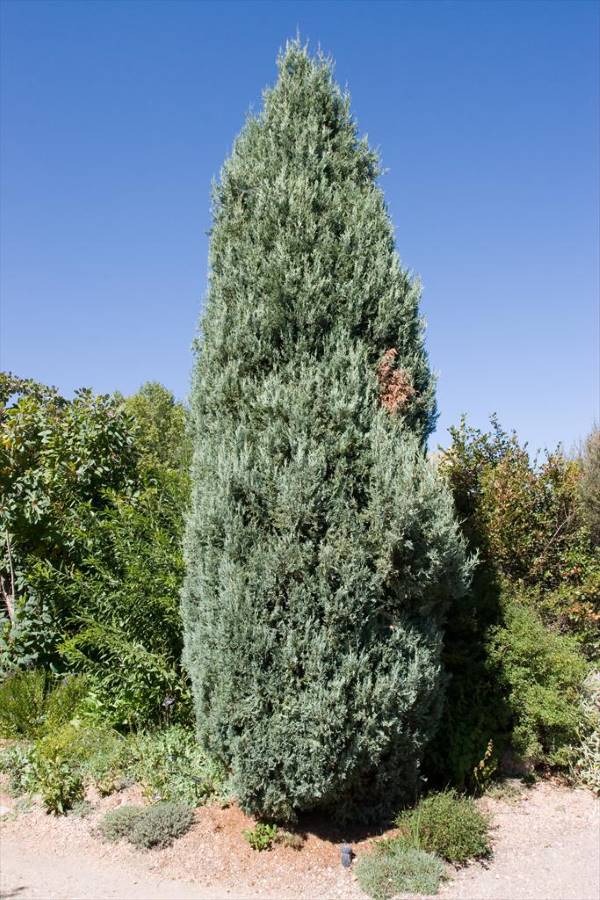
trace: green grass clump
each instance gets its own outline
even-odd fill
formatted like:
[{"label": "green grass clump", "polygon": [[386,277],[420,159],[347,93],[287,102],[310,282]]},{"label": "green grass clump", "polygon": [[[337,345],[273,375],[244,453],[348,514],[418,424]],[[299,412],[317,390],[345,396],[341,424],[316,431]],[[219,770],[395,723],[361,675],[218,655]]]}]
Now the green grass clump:
[{"label": "green grass clump", "polygon": [[99,826],[100,833],[107,840],[114,842],[125,838],[136,847],[148,849],[169,846],[174,840],[187,832],[194,822],[194,811],[183,804],[171,802],[161,802],[148,807],[141,807],[125,805],[107,813]]},{"label": "green grass clump", "polygon": [[454,789],[428,795],[413,809],[404,811],[397,817],[396,824],[400,831],[400,836],[395,840],[405,846],[410,846],[437,854],[445,860],[463,866],[468,860],[489,856],[491,852],[489,837],[489,820],[469,797],[460,796]]},{"label": "green grass clump", "polygon": [[103,838],[111,842],[115,842],[124,838],[128,838],[140,818],[144,813],[144,807],[128,805],[123,805],[106,813],[99,825],[99,831]]},{"label": "green grass clump", "polygon": [[387,900],[401,893],[432,894],[437,893],[440,881],[444,875],[444,864],[433,854],[410,847],[403,846],[398,840],[377,844],[372,852],[360,858],[356,865],[355,870],[358,882],[362,890],[376,900]]}]

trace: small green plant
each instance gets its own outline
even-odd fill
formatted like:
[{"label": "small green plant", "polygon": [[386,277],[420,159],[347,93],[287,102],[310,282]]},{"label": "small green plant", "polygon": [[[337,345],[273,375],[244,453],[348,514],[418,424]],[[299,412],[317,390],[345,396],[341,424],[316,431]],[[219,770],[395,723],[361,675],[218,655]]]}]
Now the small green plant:
[{"label": "small green plant", "polygon": [[34,743],[22,741],[10,745],[3,748],[0,754],[0,771],[8,775],[8,790],[11,796],[18,797],[30,793],[35,787]]},{"label": "small green plant", "polygon": [[271,849],[278,836],[278,829],[276,825],[258,822],[253,829],[244,829],[243,835],[253,849],[257,851],[261,851]]},{"label": "small green plant", "polygon": [[104,839],[111,842],[115,842],[129,837],[139,819],[144,813],[144,808],[139,806],[127,805],[122,805],[106,813],[106,814],[99,824],[99,832]]},{"label": "small green plant", "polygon": [[460,796],[453,789],[430,795],[419,802],[415,808],[401,812],[395,822],[401,833],[396,840],[402,845],[409,846],[435,853],[447,861],[463,866],[468,860],[489,856],[491,852],[488,832],[489,828],[488,818],[481,812],[470,798]]},{"label": "small green plant", "polygon": [[497,769],[498,763],[495,754],[493,741],[490,739],[487,745],[484,755],[477,765],[474,767],[471,780],[475,794],[479,796],[485,792],[491,781]]},{"label": "small green plant", "polygon": [[192,826],[194,819],[194,810],[181,803],[165,801],[146,808],[138,818],[129,835],[129,841],[136,847],[149,849],[169,846],[173,841],[187,832]]},{"label": "small green plant", "polygon": [[81,774],[63,754],[58,752],[42,756],[37,756],[35,764],[36,772],[36,788],[40,792],[44,806],[48,812],[57,815],[64,815],[77,802],[83,799],[84,793],[83,780]]},{"label": "small green plant", "polygon": [[396,841],[387,841],[376,844],[373,851],[358,860],[355,869],[358,882],[363,891],[376,900],[387,900],[401,893],[436,894],[441,880],[444,876],[444,866],[440,859],[428,852],[405,846]]}]

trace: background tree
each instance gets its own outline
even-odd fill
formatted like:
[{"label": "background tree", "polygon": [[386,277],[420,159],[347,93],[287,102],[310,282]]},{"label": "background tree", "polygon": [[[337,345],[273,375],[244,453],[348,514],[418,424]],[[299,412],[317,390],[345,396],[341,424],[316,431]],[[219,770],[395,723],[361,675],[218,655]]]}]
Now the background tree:
[{"label": "background tree", "polygon": [[186,663],[192,678],[200,735],[208,750],[231,769],[242,806],[261,815],[290,819],[299,811],[321,807],[377,815],[416,791],[420,755],[436,727],[442,690],[440,653],[443,624],[451,600],[464,592],[468,568],[449,493],[425,460],[425,442],[435,419],[434,385],[423,346],[418,284],[399,266],[391,223],[378,184],[378,158],[358,136],[347,98],[338,91],[327,59],[312,59],[296,41],[280,56],[278,84],[265,94],[262,113],[248,120],[215,187],[209,289],[193,384],[194,460],[192,470],[192,508],[187,527],[187,577],[183,597]]},{"label": "background tree", "polygon": [[88,390],[79,390],[71,401],[60,396],[56,390],[4,373],[0,378],[0,393],[3,404],[0,414],[0,525],[4,550],[0,572],[3,605],[0,615],[0,675],[36,665],[60,674],[74,670],[87,674],[91,704],[100,718],[120,726],[142,725],[165,716],[165,698],[177,717],[188,713],[188,688],[180,667],[182,640],[179,595],[183,574],[182,541],[183,514],[189,493],[189,441],[185,427],[185,410],[163,386],[152,383],[130,398],[94,395]]}]

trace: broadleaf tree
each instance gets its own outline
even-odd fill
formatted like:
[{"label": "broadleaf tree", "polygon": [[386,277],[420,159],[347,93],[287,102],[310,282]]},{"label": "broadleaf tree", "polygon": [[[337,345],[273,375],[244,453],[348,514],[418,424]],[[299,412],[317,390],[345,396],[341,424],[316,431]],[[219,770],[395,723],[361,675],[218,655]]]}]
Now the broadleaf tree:
[{"label": "broadleaf tree", "polygon": [[440,654],[444,620],[452,600],[464,592],[470,572],[449,494],[427,460],[425,444],[435,422],[434,382],[424,348],[418,284],[398,261],[393,229],[379,185],[379,158],[358,135],[349,100],[334,82],[331,63],[294,41],[280,54],[276,86],[265,92],[262,111],[248,119],[215,186],[208,294],[197,347],[191,401],[193,437],[192,500],[186,535],[187,574],[182,597],[186,664],[192,680],[200,740],[230,771],[241,805],[257,815],[289,821],[302,811],[325,810],[343,816],[378,816],[416,792],[422,751],[435,730],[443,694]]}]

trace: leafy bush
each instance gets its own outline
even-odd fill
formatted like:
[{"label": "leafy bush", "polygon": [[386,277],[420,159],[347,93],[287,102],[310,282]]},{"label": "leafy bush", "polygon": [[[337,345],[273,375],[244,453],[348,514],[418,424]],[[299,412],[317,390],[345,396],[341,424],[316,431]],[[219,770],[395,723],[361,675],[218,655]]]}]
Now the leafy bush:
[{"label": "leafy bush", "polygon": [[388,900],[400,893],[437,894],[440,881],[444,875],[444,864],[434,855],[425,851],[403,846],[397,842],[381,846],[375,845],[375,849],[359,859],[355,867],[356,876],[361,889],[376,900]]},{"label": "leafy bush", "polygon": [[600,545],[600,428],[595,426],[587,439],[582,456],[582,475],[580,489],[580,493],[584,517],[595,545]]},{"label": "leafy bush", "polygon": [[586,785],[600,794],[600,672],[596,671],[589,673],[583,685],[580,715],[580,722],[578,730],[579,744],[575,753],[574,774],[577,781]]},{"label": "leafy bush", "polygon": [[222,767],[212,761],[198,743],[194,733],[178,725],[162,730],[140,735],[132,739],[130,744],[133,757],[132,773],[136,779],[142,783],[148,796],[155,800],[179,801],[194,807],[206,802],[221,792],[225,782],[225,773]]},{"label": "leafy bush", "polygon": [[42,756],[36,753],[35,764],[35,788],[40,792],[43,803],[47,811],[56,815],[64,815],[77,802],[83,799],[84,795],[83,779],[80,772],[75,768],[66,756],[57,751],[53,753],[48,752]]},{"label": "leafy bush", "polygon": [[[478,764],[491,740],[493,747],[492,765],[496,765],[511,745],[520,752],[531,752],[534,761],[565,766],[569,760],[568,744],[573,738],[578,677],[582,677],[581,654],[594,660],[600,648],[600,549],[591,542],[589,522],[582,513],[582,495],[585,464],[558,451],[533,460],[514,434],[507,434],[493,417],[491,430],[486,433],[469,427],[463,419],[459,428],[452,429],[452,446],[442,454],[438,467],[450,485],[470,550],[478,553],[479,562],[469,594],[455,604],[447,623],[443,657],[450,679],[441,725],[425,761],[430,782],[441,786],[449,783],[477,790]],[[530,608],[529,620],[542,649],[531,655],[518,651],[518,666],[511,652],[505,657],[499,647],[521,646],[524,635],[521,619],[529,614],[509,612],[515,605]],[[561,684],[567,686],[568,701],[560,701]],[[579,659],[574,639],[580,644]]]},{"label": "leafy bush", "polygon": [[43,670],[31,670],[10,674],[0,685],[0,737],[25,737],[34,738],[61,727],[75,715],[87,692],[87,684],[84,678],[68,676],[59,680]]},{"label": "leafy bush", "polygon": [[111,842],[115,842],[129,837],[138,821],[145,811],[144,807],[129,805],[121,805],[105,814],[98,827],[101,835],[107,840]]},{"label": "leafy bush", "polygon": [[[88,390],[77,391],[73,400],[67,401],[53,389],[2,372],[0,376],[0,491],[3,501],[0,511],[0,532],[2,539],[0,554],[0,615],[2,619],[0,639],[0,670],[8,671],[33,665],[61,667],[57,647],[69,620],[70,610],[63,607],[58,589],[72,567],[81,563],[86,554],[88,534],[92,532],[95,517],[108,503],[106,491],[131,489],[135,473],[135,452],[130,420],[113,397],[96,397]],[[54,580],[47,580],[44,591],[36,583],[40,571],[48,568],[55,572]]]},{"label": "leafy bush", "polygon": [[504,625],[495,630],[490,640],[489,651],[491,659],[496,663],[512,717],[512,743],[518,754],[536,764],[544,763],[554,766],[567,766],[572,762],[573,746],[578,743],[579,709],[582,686],[588,667],[577,642],[573,637],[557,634],[545,627],[539,614],[523,599],[506,603]]},{"label": "leafy bush", "polygon": [[97,396],[84,389],[71,400],[63,399],[54,389],[0,373],[0,492],[4,497],[0,515],[0,673],[35,665],[61,673],[74,670],[89,675],[88,711],[95,710],[96,720],[122,727],[190,720],[189,690],[180,665],[182,643],[179,596],[183,572],[181,534],[190,481],[186,469],[189,451],[184,408],[160,385],[148,385],[132,398]]},{"label": "leafy bush", "polygon": [[415,808],[401,812],[395,822],[400,830],[399,842],[404,846],[410,846],[436,854],[448,861],[462,866],[470,860],[490,855],[491,849],[488,833],[489,821],[470,798],[458,795],[453,789],[437,793],[433,793],[421,800]]},{"label": "leafy bush", "polygon": [[9,779],[8,789],[11,795],[17,797],[30,793],[35,789],[36,778],[35,755],[35,746],[32,742],[20,741],[4,746],[0,751],[0,771],[8,775]]},{"label": "leafy bush", "polygon": [[278,837],[278,830],[277,826],[272,824],[258,822],[253,829],[244,829],[243,836],[254,850],[261,851],[270,849]]}]

